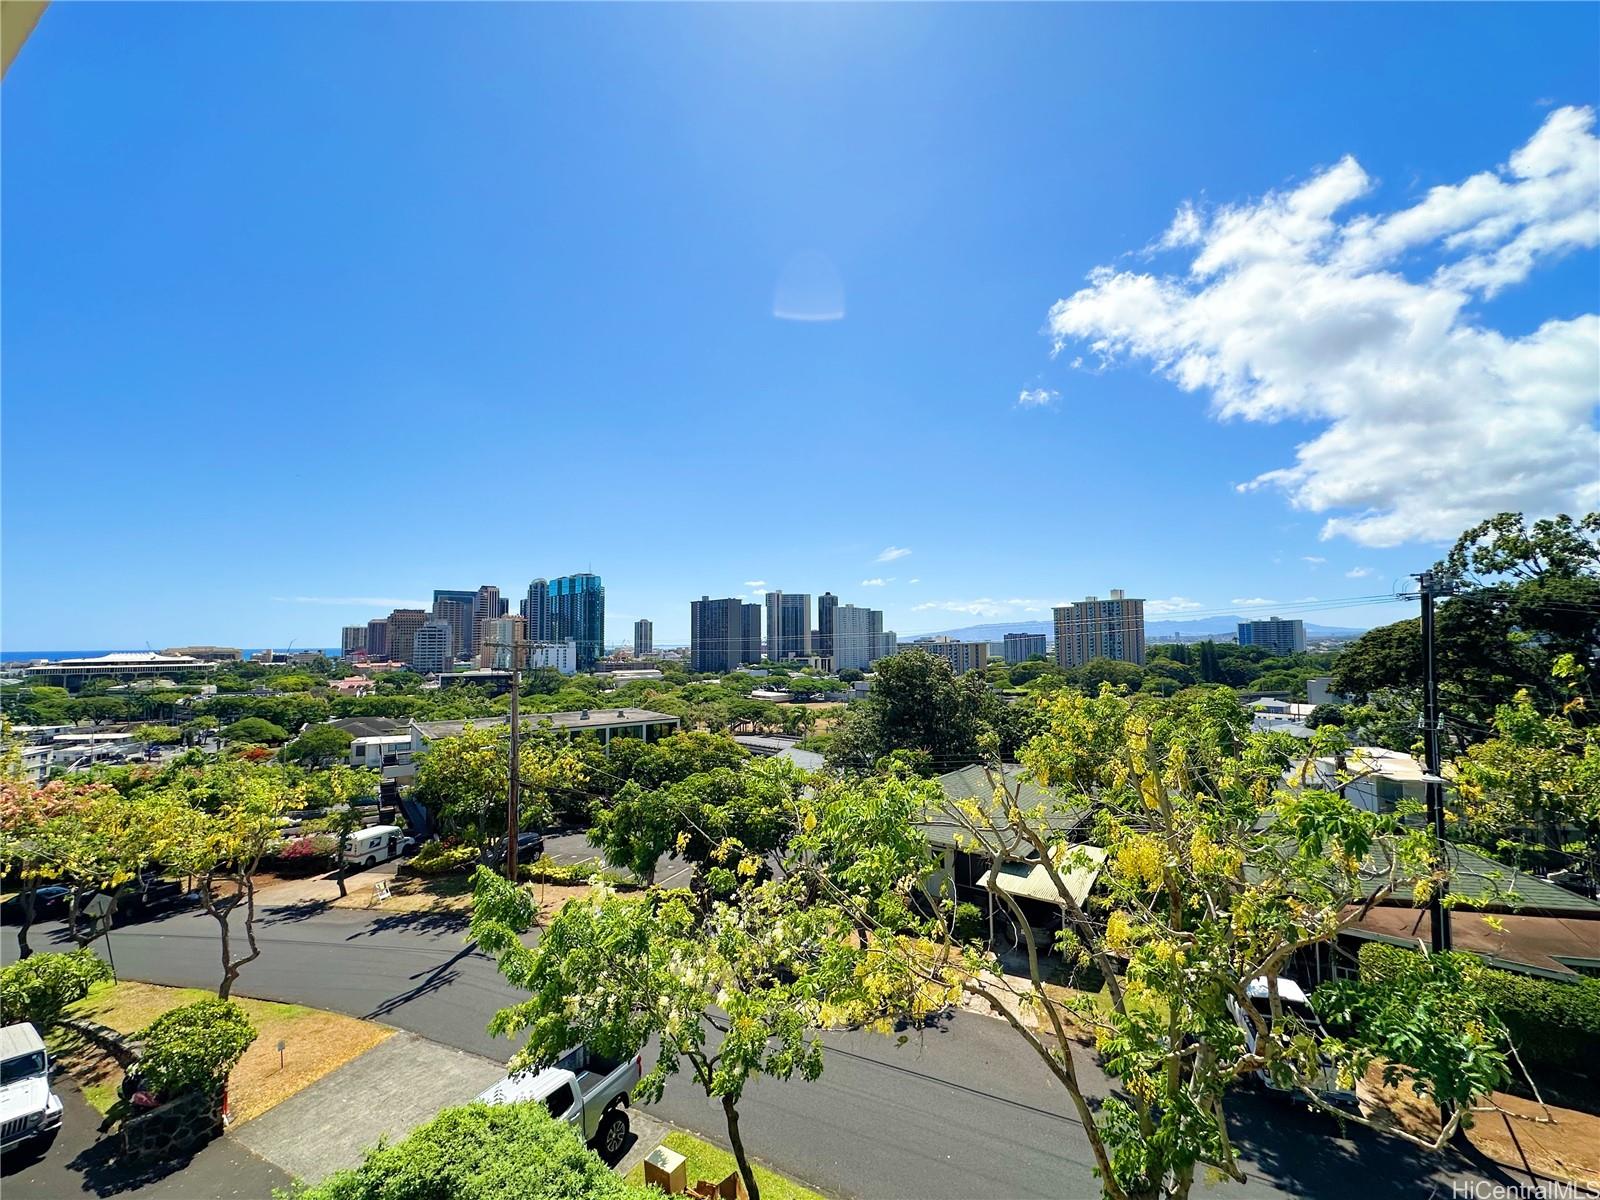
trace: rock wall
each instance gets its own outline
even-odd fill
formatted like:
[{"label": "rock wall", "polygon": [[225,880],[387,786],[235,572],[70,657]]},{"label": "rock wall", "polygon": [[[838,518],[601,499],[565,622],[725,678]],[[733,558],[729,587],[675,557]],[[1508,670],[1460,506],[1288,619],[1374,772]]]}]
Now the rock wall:
[{"label": "rock wall", "polygon": [[131,1157],[158,1160],[178,1158],[190,1154],[223,1132],[224,1094],[220,1091],[214,1094],[194,1093],[183,1096],[125,1121],[119,1133],[123,1153]]}]

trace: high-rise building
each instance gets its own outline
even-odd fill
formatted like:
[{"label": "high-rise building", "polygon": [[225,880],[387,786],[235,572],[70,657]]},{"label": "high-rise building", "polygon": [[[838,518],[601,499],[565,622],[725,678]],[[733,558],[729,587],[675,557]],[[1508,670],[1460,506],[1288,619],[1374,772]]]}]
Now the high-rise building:
[{"label": "high-rise building", "polygon": [[[419,672],[431,674],[443,674],[450,669],[452,657],[451,649],[453,634],[448,622],[441,620],[424,620],[412,635],[412,651],[408,661],[413,669]],[[422,610],[406,610],[420,614]]]},{"label": "high-rise building", "polygon": [[349,657],[356,654],[365,654],[367,650],[367,627],[362,625],[343,626],[341,633],[341,657]]},{"label": "high-rise building", "polygon": [[767,622],[766,656],[775,661],[782,658],[809,657],[812,653],[811,595],[807,594],[770,591],[764,597]]},{"label": "high-rise building", "polygon": [[527,669],[534,670],[547,668],[556,670],[563,675],[573,675],[577,669],[577,656],[576,643],[570,639],[559,642],[533,642],[528,645],[525,665]]},{"label": "high-rise building", "polygon": [[528,636],[531,641],[549,641],[552,637],[549,596],[549,583],[543,578],[537,578],[530,583],[525,597],[519,604],[520,613],[523,617]]},{"label": "high-rise building", "polygon": [[894,653],[897,639],[894,632],[883,630],[883,611],[839,603],[832,608],[832,666],[835,671],[847,669],[865,670],[880,659]]},{"label": "high-rise building", "polygon": [[385,618],[376,618],[368,621],[366,642],[368,658],[377,661],[386,661],[388,657],[387,622]]},{"label": "high-rise building", "polygon": [[1299,619],[1284,620],[1275,616],[1269,619],[1245,621],[1237,623],[1237,641],[1240,646],[1256,646],[1266,648],[1277,654],[1303,653],[1306,647],[1304,621]]},{"label": "high-rise building", "polygon": [[736,670],[742,664],[760,660],[759,606],[744,603],[737,597],[712,600],[704,595],[700,600],[691,602],[690,634],[690,667],[691,671],[724,673]]},{"label": "high-rise building", "polygon": [[923,650],[946,660],[957,675],[974,670],[984,670],[988,663],[988,642],[965,642],[946,637],[920,639],[911,644],[909,649]]},{"label": "high-rise building", "polygon": [[824,592],[817,599],[817,628],[813,649],[816,654],[826,657],[833,655],[834,613],[838,605],[838,598],[830,592]]},{"label": "high-rise building", "polygon": [[649,656],[653,651],[653,623],[647,618],[638,618],[634,624],[634,635],[633,646],[635,656],[641,658]]},{"label": "high-rise building", "polygon": [[484,622],[478,650],[478,666],[483,669],[511,670],[518,645],[525,642],[523,618],[519,616],[495,616]]},{"label": "high-rise building", "polygon": [[1090,596],[1083,601],[1054,608],[1056,662],[1063,667],[1081,666],[1097,657],[1143,665],[1145,658],[1144,600],[1125,598],[1121,588],[1112,591],[1107,601]]},{"label": "high-rise building", "polygon": [[452,656],[457,657],[473,654],[477,641],[475,615],[477,604],[477,591],[437,589],[433,593],[433,618],[448,621],[452,629]]},{"label": "high-rise building", "polygon": [[488,621],[500,617],[503,611],[499,587],[485,584],[479,587],[474,594],[474,638],[469,653],[476,655],[484,639],[484,628]]},{"label": "high-rise building", "polygon": [[416,634],[429,619],[428,615],[423,609],[394,609],[386,620],[387,632],[386,641],[390,657],[398,661],[410,662]]},{"label": "high-rise building", "polygon": [[591,671],[603,653],[605,621],[605,595],[602,578],[589,572],[549,580],[550,636],[541,640],[555,641],[572,640],[577,643],[577,670]]},{"label": "high-rise building", "polygon": [[1047,647],[1047,640],[1044,634],[1014,633],[1006,633],[1003,639],[1003,655],[1005,663],[1013,665],[1027,661],[1035,655],[1045,655]]}]

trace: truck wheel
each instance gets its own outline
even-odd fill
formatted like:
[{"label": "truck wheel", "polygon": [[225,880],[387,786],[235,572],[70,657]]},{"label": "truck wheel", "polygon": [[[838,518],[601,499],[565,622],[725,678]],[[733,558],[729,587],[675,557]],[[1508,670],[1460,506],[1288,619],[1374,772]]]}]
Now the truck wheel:
[{"label": "truck wheel", "polygon": [[363,865],[364,869],[372,869],[377,865],[377,861],[375,857],[369,855]]},{"label": "truck wheel", "polygon": [[626,1113],[621,1108],[613,1108],[604,1115],[596,1135],[595,1144],[600,1155],[609,1163],[614,1163],[620,1159],[628,1139],[630,1127]]}]

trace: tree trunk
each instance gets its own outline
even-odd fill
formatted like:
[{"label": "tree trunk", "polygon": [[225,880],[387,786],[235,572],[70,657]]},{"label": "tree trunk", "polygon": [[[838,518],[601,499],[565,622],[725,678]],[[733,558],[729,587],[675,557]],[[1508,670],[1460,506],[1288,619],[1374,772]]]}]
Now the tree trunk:
[{"label": "tree trunk", "polygon": [[22,920],[18,931],[19,961],[30,956],[33,952],[28,942],[28,934],[35,917],[36,882],[30,881],[25,884],[22,900]]},{"label": "tree trunk", "polygon": [[750,1200],[760,1200],[759,1186],[753,1172],[753,1168],[748,1159],[739,1129],[739,1120],[734,1099],[730,1096],[724,1094],[722,1101],[730,1141],[740,1173]]}]

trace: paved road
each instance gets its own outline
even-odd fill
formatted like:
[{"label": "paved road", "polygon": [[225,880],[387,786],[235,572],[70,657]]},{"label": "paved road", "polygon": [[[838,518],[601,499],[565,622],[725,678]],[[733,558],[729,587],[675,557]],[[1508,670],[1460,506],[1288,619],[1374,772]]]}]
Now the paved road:
[{"label": "paved road", "polygon": [[[755,1083],[741,1108],[745,1143],[773,1166],[838,1195],[871,1198],[1088,1200],[1098,1194],[1087,1143],[1059,1088],[1001,1021],[960,1013],[936,1029],[912,1034],[906,1042],[860,1033],[829,1035],[826,1071],[817,1083]],[[245,968],[237,986],[241,994],[304,1003],[388,1022],[438,1041],[505,1061],[513,1047],[484,1032],[493,1011],[519,997],[501,981],[491,961],[466,944],[460,919],[303,906],[266,912],[259,926],[263,956]],[[1225,1200],[1280,1196],[1340,1198],[1450,1196],[1452,1179],[1516,1181],[1489,1164],[1484,1171],[1455,1155],[1427,1158],[1402,1143],[1360,1131],[1343,1138],[1330,1122],[1268,1099],[1241,1096],[1231,1133],[1250,1163],[1251,1183],[1207,1188],[1203,1194]],[[179,914],[114,932],[114,956],[122,976],[180,985],[213,986],[218,978],[216,926],[204,916]],[[652,1111],[667,1120],[725,1142],[720,1112],[680,1081]],[[0,953],[15,955],[14,933],[8,928]],[[33,944],[48,946],[49,926]]]}]

